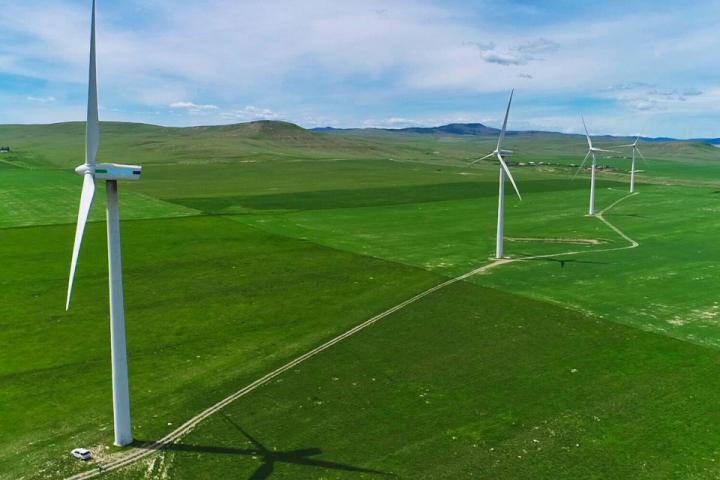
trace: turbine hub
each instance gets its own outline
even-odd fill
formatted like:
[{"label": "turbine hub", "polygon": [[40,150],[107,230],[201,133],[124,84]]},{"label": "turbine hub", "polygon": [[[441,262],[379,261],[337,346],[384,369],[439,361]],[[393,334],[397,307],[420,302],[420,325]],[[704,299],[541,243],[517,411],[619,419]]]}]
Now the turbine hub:
[{"label": "turbine hub", "polygon": [[78,175],[83,176],[88,173],[93,174],[95,173],[94,168],[86,164],[83,164],[75,168],[75,171]]}]

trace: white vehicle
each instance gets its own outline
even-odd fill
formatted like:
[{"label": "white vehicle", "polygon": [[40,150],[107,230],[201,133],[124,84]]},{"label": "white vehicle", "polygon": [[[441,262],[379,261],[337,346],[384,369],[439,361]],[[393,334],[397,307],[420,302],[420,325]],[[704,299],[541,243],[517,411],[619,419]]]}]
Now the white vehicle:
[{"label": "white vehicle", "polygon": [[76,448],[71,451],[72,456],[78,459],[86,461],[91,459],[92,457],[92,453],[88,450],[84,448]]}]

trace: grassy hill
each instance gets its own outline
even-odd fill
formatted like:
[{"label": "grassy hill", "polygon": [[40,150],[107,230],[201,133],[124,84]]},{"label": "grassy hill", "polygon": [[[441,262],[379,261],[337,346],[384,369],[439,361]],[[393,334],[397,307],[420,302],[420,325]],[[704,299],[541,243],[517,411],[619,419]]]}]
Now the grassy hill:
[{"label": "grassy hill", "polygon": [[[388,159],[462,166],[494,146],[496,130],[477,124],[457,124],[427,129],[382,130],[374,129],[327,130],[311,131],[286,122],[259,121],[235,125],[175,128],[138,124],[107,122],[101,124],[102,140],[99,155],[100,160],[125,163],[156,164],[244,162],[314,159],[340,160],[349,159]],[[0,154],[0,165],[15,165],[39,168],[68,168],[82,162],[84,155],[84,123],[75,122],[47,125],[0,125],[0,144],[11,144],[12,154]],[[647,158],[658,161],[656,169],[641,165],[651,177],[699,180],[699,174],[691,168],[676,168],[679,161],[685,166],[715,167],[720,164],[720,152],[708,143],[669,141],[665,142],[642,142],[641,146]],[[531,131],[508,133],[507,147],[516,150],[515,162],[547,162],[565,165],[578,164],[587,150],[584,136]],[[622,151],[600,161],[621,171],[627,171],[628,151]],[[611,148],[627,142],[629,138],[596,137],[595,142]]]},{"label": "grassy hill", "polygon": [[[174,128],[140,124],[101,122],[102,140],[98,158],[102,161],[149,164],[193,162],[216,162],[284,158],[333,158],[348,156],[381,156],[385,145],[377,142],[324,135],[303,129],[291,123],[261,121],[235,125],[206,127]],[[84,123],[76,122],[47,125],[15,126],[0,126],[0,139],[13,147],[13,154],[7,158],[22,166],[38,167],[67,168],[83,162],[84,156]]]}]

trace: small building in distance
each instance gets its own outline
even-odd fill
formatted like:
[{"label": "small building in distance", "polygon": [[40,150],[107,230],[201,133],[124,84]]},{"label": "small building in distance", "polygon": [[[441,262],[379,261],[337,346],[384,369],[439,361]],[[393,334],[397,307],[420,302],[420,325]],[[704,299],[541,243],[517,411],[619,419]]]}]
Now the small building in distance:
[{"label": "small building in distance", "polygon": [[9,146],[0,146],[0,153],[9,153],[11,150]]}]

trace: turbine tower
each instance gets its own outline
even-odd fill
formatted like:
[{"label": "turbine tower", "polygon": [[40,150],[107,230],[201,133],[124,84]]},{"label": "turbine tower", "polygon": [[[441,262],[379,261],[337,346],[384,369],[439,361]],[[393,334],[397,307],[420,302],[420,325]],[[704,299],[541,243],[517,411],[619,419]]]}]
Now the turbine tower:
[{"label": "turbine tower", "polygon": [[580,172],[589,157],[592,157],[591,172],[591,182],[589,206],[589,215],[595,215],[595,190],[596,168],[596,152],[616,153],[609,150],[600,149],[593,146],[592,142],[585,123],[584,117],[581,116],[588,144],[588,151],[583,161],[575,174],[575,177]]},{"label": "turbine tower", "polygon": [[496,241],[496,259],[503,259],[503,242],[504,220],[504,199],[505,175],[509,179],[519,199],[522,200],[520,193],[504,159],[512,155],[512,151],[502,149],[502,145],[505,136],[510,108],[514,92],[514,88],[511,93],[502,127],[495,150],[489,154],[472,162],[471,165],[480,161],[494,156],[497,157],[500,166],[499,171],[499,186],[498,209]]},{"label": "turbine tower", "polygon": [[95,179],[105,180],[107,196],[107,221],[110,322],[115,446],[125,446],[132,442],[124,315],[118,199],[117,180],[139,180],[141,173],[141,166],[110,164],[96,164],[96,157],[99,144],[99,127],[97,89],[95,44],[95,0],[93,0],[92,10],[89,71],[88,103],[86,131],[86,146],[85,163],[74,170],[83,177],[83,182],[67,292],[66,310],[69,309],[76,267],[84,231],[95,193]]},{"label": "turbine tower", "polygon": [[636,168],[636,154],[640,156],[644,161],[645,158],[640,151],[637,145],[640,139],[639,135],[632,144],[622,145],[618,146],[621,148],[624,147],[632,147],[632,158],[630,184],[630,193],[634,193],[634,189]]}]

